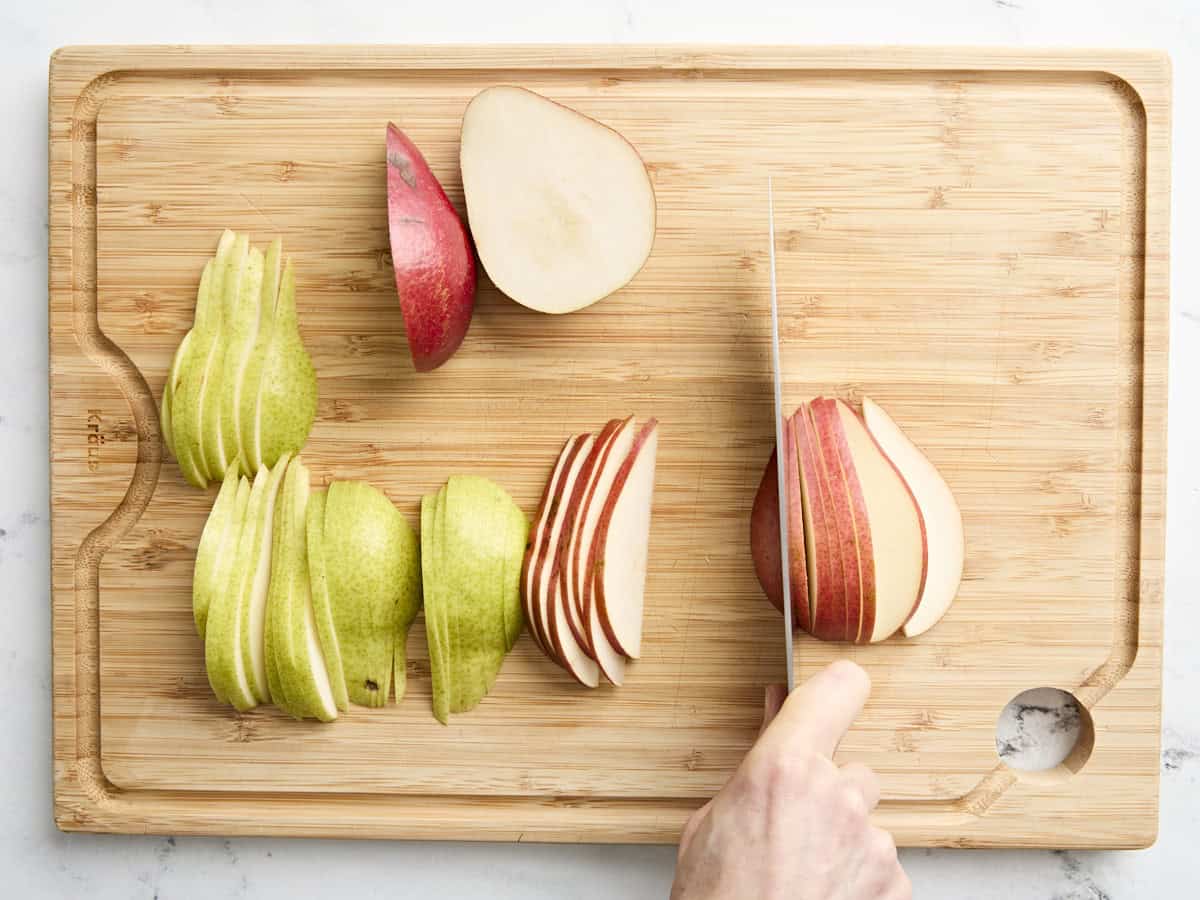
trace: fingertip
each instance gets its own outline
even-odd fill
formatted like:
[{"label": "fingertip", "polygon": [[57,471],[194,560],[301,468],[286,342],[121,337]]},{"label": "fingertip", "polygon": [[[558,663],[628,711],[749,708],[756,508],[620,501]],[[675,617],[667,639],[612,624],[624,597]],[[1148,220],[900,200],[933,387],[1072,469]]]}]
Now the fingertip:
[{"label": "fingertip", "polygon": [[840,659],[830,664],[826,670],[830,676],[846,682],[859,690],[865,695],[869,695],[872,688],[872,683],[869,675],[863,667],[848,659]]}]

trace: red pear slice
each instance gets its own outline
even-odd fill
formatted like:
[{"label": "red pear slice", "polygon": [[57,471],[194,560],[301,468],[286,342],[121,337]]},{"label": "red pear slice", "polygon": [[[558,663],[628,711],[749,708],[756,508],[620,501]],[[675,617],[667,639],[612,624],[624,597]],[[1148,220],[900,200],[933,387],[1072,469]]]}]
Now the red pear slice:
[{"label": "red pear slice", "polygon": [[568,622],[562,614],[559,571],[564,543],[569,537],[569,517],[564,498],[573,496],[575,487],[585,468],[586,460],[591,457],[595,439],[591,434],[577,436],[570,459],[567,463],[553,514],[536,568],[537,613],[552,656],[578,681],[585,686],[594,687],[599,684],[599,669],[573,637]]},{"label": "red pear slice", "polygon": [[633,416],[617,423],[597,456],[574,521],[571,541],[568,546],[563,573],[565,587],[564,602],[578,609],[585,627],[586,647],[612,684],[622,684],[625,661],[623,655],[615,649],[604,633],[596,603],[587,604],[591,575],[587,558],[593,544],[602,513],[617,473],[632,448],[635,436]]},{"label": "red pear slice", "polygon": [[[751,549],[759,582],[772,605],[782,612],[782,581],[781,577],[777,461],[773,451],[761,480],[751,513]],[[810,630],[810,603],[808,593],[808,567],[798,449],[794,416],[785,423],[784,434],[786,467],[789,486],[787,500],[789,515],[790,573],[794,628],[806,631]]]},{"label": "red pear slice", "polygon": [[632,659],[640,658],[644,606],[644,594],[647,572],[649,534],[659,432],[657,421],[652,418],[644,424],[636,436],[630,452],[616,473],[590,549],[586,568],[585,609],[596,607],[606,637],[615,650]]},{"label": "red pear slice", "polygon": [[799,457],[805,524],[806,548],[812,563],[808,570],[811,607],[809,633],[820,639],[830,641],[841,640],[845,632],[845,585],[840,554],[837,547],[836,528],[828,495],[829,490],[821,463],[811,412],[807,404],[802,404],[794,418]]},{"label": "red pear slice", "polygon": [[961,511],[948,485],[932,463],[879,405],[863,397],[863,418],[867,428],[908,485],[924,522],[927,552],[926,575],[917,607],[902,629],[906,636],[914,637],[928,630],[944,615],[957,595],[963,573],[965,541]]},{"label": "red pear slice", "polygon": [[870,616],[864,616],[864,609],[872,603],[867,601],[863,587],[863,559],[870,559],[870,537],[856,477],[851,462],[842,452],[835,400],[819,397],[810,402],[810,406],[822,457],[822,462],[830,486],[837,541],[844,574],[846,603],[844,640],[858,643],[864,618],[873,618],[873,609]]},{"label": "red pear slice", "polygon": [[873,566],[874,596],[874,621],[869,633],[864,631],[863,639],[872,643],[884,640],[899,630],[912,614],[920,598],[926,570],[926,540],[924,523],[911,491],[899,472],[871,435],[861,418],[842,401],[835,401],[837,419],[830,430],[842,453],[850,459],[865,509],[868,529],[870,559],[863,558],[863,566]]},{"label": "red pear slice", "polygon": [[564,472],[584,436],[568,438],[559,454],[543,492],[529,537],[521,573],[521,594],[523,610],[531,634],[538,645],[547,656],[554,658],[552,649],[541,628],[541,620],[535,578],[537,561],[541,558],[549,533],[550,523],[560,502]]}]

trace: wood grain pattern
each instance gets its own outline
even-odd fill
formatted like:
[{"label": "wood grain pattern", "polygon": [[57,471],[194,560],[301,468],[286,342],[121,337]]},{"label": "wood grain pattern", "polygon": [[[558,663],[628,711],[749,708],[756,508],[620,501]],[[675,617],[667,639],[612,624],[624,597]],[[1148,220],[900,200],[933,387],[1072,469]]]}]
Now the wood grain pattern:
[{"label": "wood grain pattern", "polygon": [[[720,786],[755,735],[764,684],[782,679],[777,615],[759,595],[747,548],[748,510],[772,440],[764,214],[766,172],[775,176],[786,405],[820,392],[877,397],[941,468],[963,505],[969,547],[963,592],[947,618],[924,637],[850,648],[798,641],[798,676],[847,654],[872,672],[874,697],[838,755],[876,767],[885,786],[877,820],[906,845],[1117,847],[1148,844],[1157,830],[1167,323],[1169,74],[1163,57],[1139,53],[757,48],[159,48],[66,48],[51,64],[51,383],[56,819],[65,830],[673,842],[689,812]],[[240,716],[212,700],[191,622],[189,577],[211,495],[190,489],[162,451],[155,408],[173,349],[190,324],[199,270],[223,226],[282,241],[296,261],[302,334],[320,374],[319,418],[304,456],[316,479],[366,478],[387,492],[415,525],[418,498],[454,471],[490,475],[531,513],[563,437],[629,411],[663,424],[652,536],[644,654],[621,691],[577,689],[523,637],[480,709],[443,728],[432,719],[423,629],[412,632],[408,698],[382,711],[355,710],[331,726],[290,722],[271,709]],[[483,283],[476,316],[460,354],[431,376],[412,373],[391,278],[384,207],[383,126],[392,118],[416,141],[461,209],[456,130],[466,101],[485,84],[517,81],[618,127],[645,155],[659,200],[659,228],[652,258],[627,290],[562,319],[528,312]],[[1012,695],[1041,684],[1071,689],[1093,713],[1097,735],[1091,759],[1071,778],[1020,778],[996,760],[994,721]]]}]

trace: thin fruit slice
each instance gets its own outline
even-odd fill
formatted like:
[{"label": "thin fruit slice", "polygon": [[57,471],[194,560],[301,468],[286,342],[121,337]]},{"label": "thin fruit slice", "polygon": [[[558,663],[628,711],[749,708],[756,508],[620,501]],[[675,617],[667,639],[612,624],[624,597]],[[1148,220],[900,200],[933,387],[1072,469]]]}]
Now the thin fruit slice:
[{"label": "thin fruit slice", "polygon": [[652,418],[645,423],[635,438],[632,448],[616,473],[602,512],[588,556],[589,592],[585,597],[585,607],[595,606],[606,637],[615,650],[632,659],[640,658],[641,650],[645,584],[647,575],[649,535],[659,433],[657,421]]},{"label": "thin fruit slice", "polygon": [[[185,335],[176,350],[164,386],[160,420],[160,428],[166,448],[171,455],[175,457],[174,432],[172,418],[173,402],[175,387],[188,355],[194,331],[190,329]],[[211,263],[206,263],[201,279],[200,293],[207,293],[211,279]]]},{"label": "thin fruit slice", "polygon": [[[223,702],[232,704],[240,710],[251,708],[254,704],[247,684],[238,671],[239,664],[237,627],[240,620],[240,593],[234,587],[251,489],[248,479],[240,478],[229,520],[214,569],[214,588],[207,611],[204,637],[207,675],[214,694]],[[237,466],[231,466],[230,470],[235,471]]]},{"label": "thin fruit slice", "polygon": [[420,511],[421,566],[425,603],[425,626],[429,653],[432,688],[432,704],[435,718],[444,725],[448,722],[451,677],[449,671],[449,656],[445,648],[440,611],[442,607],[437,591],[439,586],[437,531],[435,526],[438,502],[436,494],[428,494],[422,497]]},{"label": "thin fruit slice", "polygon": [[[239,435],[238,404],[247,363],[255,345],[259,324],[265,261],[263,253],[256,248],[249,247],[236,295],[227,309],[225,325],[222,331],[222,341],[225,346],[219,395],[216,400],[220,425],[219,429],[224,458],[228,461],[236,461],[243,452]],[[252,477],[256,471],[244,464],[242,473]]]},{"label": "thin fruit slice", "polygon": [[[281,257],[281,241],[276,238],[269,247],[264,266],[264,274],[260,296],[258,326],[253,345],[246,359],[237,396],[237,430],[241,452],[246,466],[255,470],[267,464],[263,461],[259,425],[259,398],[264,367],[275,333],[275,322],[282,278]],[[286,451],[286,455],[291,456],[293,451]]]},{"label": "thin fruit slice", "polygon": [[241,643],[242,664],[249,680],[252,692],[258,704],[271,702],[264,643],[266,615],[274,533],[275,511],[280,488],[290,457],[285,455],[271,470],[265,470],[269,475],[261,510],[255,522],[252,555],[248,572],[250,580],[245,601],[242,606]]},{"label": "thin fruit slice", "polygon": [[833,537],[836,528],[826,500],[826,490],[815,442],[814,428],[806,404],[800,407],[793,419],[800,466],[810,605],[810,633],[821,640],[841,640],[844,634],[844,592],[840,558]]},{"label": "thin fruit slice", "polygon": [[212,600],[207,619],[204,645],[207,675],[214,693],[240,711],[247,711],[258,704],[249,673],[244,665],[242,630],[254,574],[255,540],[264,510],[270,473],[265,469],[259,471],[247,493],[248,480],[244,477],[240,481],[235,504],[240,504],[244,493],[246,497],[233,564],[224,583]]},{"label": "thin fruit slice", "polygon": [[572,600],[581,611],[586,630],[588,648],[606,676],[615,685],[620,685],[624,680],[625,659],[604,633],[594,595],[593,571],[589,567],[589,558],[603,511],[618,472],[632,449],[635,437],[634,420],[632,416],[621,422],[612,432],[596,462],[573,529],[568,562],[567,583],[576,592]]},{"label": "thin fruit slice", "polygon": [[[866,523],[861,513],[857,523],[854,514],[855,503],[851,502],[851,491],[856,488],[856,478],[849,460],[844,459],[840,453],[838,440],[828,428],[829,422],[836,414],[834,400],[818,397],[809,404],[820,454],[820,462],[829,491],[833,515],[835,540],[842,567],[845,601],[842,639],[849,642],[858,642],[863,619],[864,595],[861,570],[870,558],[869,533],[860,539],[859,533],[866,530]],[[864,544],[865,559],[860,560],[859,545]]]},{"label": "thin fruit slice", "polygon": [[873,643],[883,640],[895,633],[911,616],[921,595],[926,565],[926,544],[924,524],[909,487],[868,431],[862,420],[842,401],[836,401],[835,409],[837,416],[828,429],[836,440],[846,442],[842,450],[852,461],[866,511],[872,557],[862,563],[874,567],[875,602],[874,606],[875,618],[870,634],[863,637]]},{"label": "thin fruit slice", "polygon": [[236,467],[231,467],[227,471],[202,533],[197,549],[193,578],[193,615],[198,634],[204,640],[208,611],[213,597],[219,588],[218,569],[223,554],[227,551],[229,535],[232,525],[235,498],[238,488],[238,475]]},{"label": "thin fruit slice", "polygon": [[535,568],[548,535],[549,526],[561,500],[562,475],[583,436],[568,438],[561,449],[542,494],[522,564],[521,585],[523,607],[531,635],[543,652],[552,657],[547,640],[543,637],[534,582]]},{"label": "thin fruit slice", "polygon": [[326,492],[322,490],[311,492],[306,513],[306,535],[312,599],[317,628],[333,694],[338,710],[345,711],[348,707],[349,701],[343,669],[343,661],[335,626],[326,573],[324,539]]},{"label": "thin fruit slice", "polygon": [[207,470],[213,474],[224,471],[237,457],[227,453],[228,444],[222,428],[222,400],[232,372],[228,364],[228,353],[234,322],[243,293],[242,286],[248,274],[250,256],[248,235],[241,234],[236,237],[227,260],[222,283],[221,306],[221,321],[205,377],[205,390],[202,402],[201,429],[201,447]]},{"label": "thin fruit slice", "polygon": [[905,636],[914,637],[927,631],[944,615],[954,600],[962,579],[965,544],[962,515],[954,496],[940,472],[879,405],[864,396],[862,405],[865,424],[881,449],[897,469],[911,491],[923,520],[928,555],[925,580],[916,609],[903,627]]},{"label": "thin fruit slice", "polygon": [[634,277],[649,256],[655,233],[655,195],[645,165],[633,147],[617,132],[577,112],[522,88],[498,85],[480,92],[469,104],[463,116],[460,155],[469,220],[481,262],[497,288],[522,305],[544,312],[565,313],[590,305],[625,285]]}]

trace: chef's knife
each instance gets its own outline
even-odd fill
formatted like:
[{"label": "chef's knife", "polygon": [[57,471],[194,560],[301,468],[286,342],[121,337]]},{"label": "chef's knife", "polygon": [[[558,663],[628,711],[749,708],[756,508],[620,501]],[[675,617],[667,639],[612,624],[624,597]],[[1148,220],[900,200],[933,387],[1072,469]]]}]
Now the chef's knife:
[{"label": "chef's knife", "polygon": [[784,435],[785,423],[783,412],[778,304],[776,279],[775,238],[772,179],[768,177],[769,258],[770,264],[770,289],[774,386],[774,413],[779,512],[780,557],[782,580],[782,598],[785,638],[786,685],[789,694],[794,688],[792,612],[789,554],[788,513],[788,483]]}]

